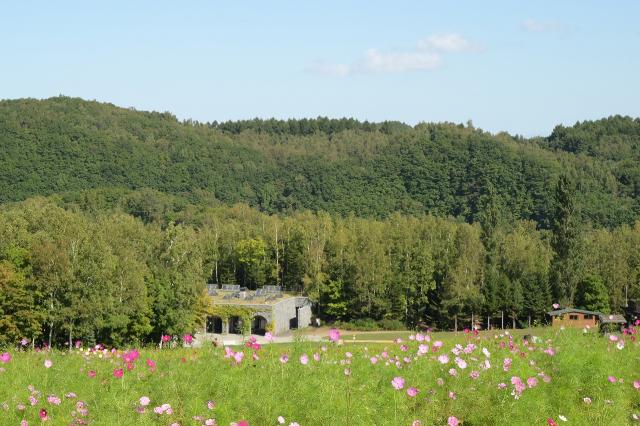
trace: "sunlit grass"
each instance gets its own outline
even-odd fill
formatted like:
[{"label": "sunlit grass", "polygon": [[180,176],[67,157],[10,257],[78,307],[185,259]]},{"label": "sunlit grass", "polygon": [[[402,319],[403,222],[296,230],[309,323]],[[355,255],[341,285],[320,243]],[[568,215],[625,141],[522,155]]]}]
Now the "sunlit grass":
[{"label": "sunlit grass", "polygon": [[[609,340],[593,332],[583,335],[582,331],[546,329],[541,336],[551,341],[527,350],[520,337],[513,338],[514,350],[509,350],[509,336],[494,338],[499,331],[474,336],[470,334],[436,334],[432,336],[427,355],[417,356],[418,342],[406,340],[399,344],[345,344],[296,342],[291,344],[267,345],[256,351],[260,360],[253,361],[251,349],[235,347],[246,354],[238,366],[221,348],[143,350],[133,369],[120,379],[113,376],[113,370],[124,366],[121,356],[83,354],[79,352],[19,352],[10,349],[11,358],[0,375],[0,425],[19,425],[24,418],[31,425],[40,424],[39,409],[46,408],[50,425],[72,425],[72,413],[79,399],[87,404],[89,416],[79,418],[96,425],[196,425],[215,418],[219,426],[245,419],[253,426],[276,425],[279,416],[302,425],[411,425],[415,419],[425,425],[445,425],[449,416],[455,416],[466,425],[545,425],[550,417],[560,424],[560,414],[574,425],[614,425],[633,424],[632,414],[640,414],[640,390],[634,389],[633,382],[640,379],[640,346],[626,335],[624,348],[620,350]],[[512,394],[511,376],[539,378],[536,387],[525,389],[517,400]],[[457,367],[451,350],[455,343],[477,345],[471,353],[459,355],[469,364],[465,370]],[[156,415],[152,409],[165,403],[172,405],[173,415]],[[148,396],[152,402],[141,415],[136,411],[141,396]],[[397,391],[390,385],[395,376],[405,378],[406,388]],[[39,392],[35,406],[29,404],[29,384]],[[482,351],[483,346],[490,352],[490,369],[479,368],[486,358]],[[62,403],[56,407],[45,400],[48,394],[62,398]],[[418,396],[410,398],[405,391],[410,386],[419,388]],[[381,355],[386,351],[390,358],[399,357],[400,369]],[[444,346],[436,353],[432,352],[434,340],[443,340]],[[512,358],[513,364],[509,371],[502,370],[504,358]],[[437,361],[437,356],[446,353],[450,359],[446,366]],[[302,354],[308,354],[309,364],[302,365],[299,359]],[[156,361],[155,371],[146,366],[145,359]],[[215,400],[215,410],[207,409],[208,400]],[[282,354],[290,356],[286,365],[279,361]],[[54,362],[50,369],[43,367],[46,358]],[[470,371],[479,371],[477,380],[470,377]],[[69,391],[75,393],[77,398],[64,398]],[[456,368],[457,377],[449,375],[450,368]],[[617,383],[609,383],[608,376],[617,377]],[[546,348],[553,348],[555,355],[544,353]],[[551,378],[549,383],[544,382],[541,373]],[[369,360],[373,355],[379,360],[375,365]],[[320,361],[313,361],[314,353],[320,354]],[[506,389],[498,389],[498,383],[506,383]],[[16,409],[19,404],[26,405],[23,411]],[[93,369],[97,377],[87,376]],[[589,405],[582,398],[591,398]]]}]

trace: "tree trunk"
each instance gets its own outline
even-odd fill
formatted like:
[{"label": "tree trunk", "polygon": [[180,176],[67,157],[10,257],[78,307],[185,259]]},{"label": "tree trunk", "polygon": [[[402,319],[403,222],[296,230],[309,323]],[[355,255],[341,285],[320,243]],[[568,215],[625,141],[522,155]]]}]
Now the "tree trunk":
[{"label": "tree trunk", "polygon": [[454,331],[457,332],[457,315],[458,314],[454,315]]},{"label": "tree trunk", "polygon": [[474,311],[473,313],[472,311],[471,320],[471,330],[475,330]]},{"label": "tree trunk", "polygon": [[515,316],[512,316],[512,327],[515,331],[516,326],[515,323]]},{"label": "tree trunk", "polygon": [[487,323],[486,330],[490,330],[490,317],[488,314],[487,319]]},{"label": "tree trunk", "polygon": [[72,327],[70,327],[69,332],[69,351],[71,351],[73,346],[72,345]]},{"label": "tree trunk", "polygon": [[528,319],[528,328],[531,328],[531,317],[529,314]]},{"label": "tree trunk", "polygon": [[48,342],[48,347],[51,348],[52,340],[53,326],[53,322],[51,322],[50,325],[49,335]]},{"label": "tree trunk", "polygon": [[505,330],[504,329],[504,311],[501,311],[501,329]]}]

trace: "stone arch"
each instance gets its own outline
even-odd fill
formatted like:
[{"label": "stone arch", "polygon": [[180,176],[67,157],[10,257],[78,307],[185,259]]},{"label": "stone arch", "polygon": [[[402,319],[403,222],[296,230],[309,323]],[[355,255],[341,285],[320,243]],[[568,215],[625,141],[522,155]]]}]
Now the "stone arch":
[{"label": "stone arch", "polygon": [[243,332],[244,322],[242,318],[238,316],[231,316],[229,319],[229,333],[232,334],[243,334]]},{"label": "stone arch", "polygon": [[266,318],[261,315],[257,315],[253,317],[251,327],[251,334],[261,335],[265,335],[267,327],[268,322]]},{"label": "stone arch", "polygon": [[223,325],[222,320],[220,317],[216,316],[208,316],[206,320],[206,332],[209,333],[222,334],[223,329]]}]

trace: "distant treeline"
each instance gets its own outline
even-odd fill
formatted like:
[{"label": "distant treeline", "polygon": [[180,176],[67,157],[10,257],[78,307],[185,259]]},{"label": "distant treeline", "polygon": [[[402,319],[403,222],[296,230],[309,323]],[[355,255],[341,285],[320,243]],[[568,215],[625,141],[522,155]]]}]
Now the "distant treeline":
[{"label": "distant treeline", "polygon": [[569,127],[558,126],[548,138],[525,139],[504,133],[493,135],[466,124],[419,124],[413,127],[397,122],[371,123],[349,119],[253,120],[217,123],[179,122],[172,114],[142,112],[74,98],[59,97],[41,101],[27,100],[0,101],[0,202],[25,200],[29,197],[98,188],[152,189],[183,198],[186,203],[245,203],[267,213],[289,213],[299,210],[324,211],[342,216],[385,218],[392,214],[452,216],[473,224],[479,220],[491,186],[511,220],[534,220],[540,228],[550,228],[551,190],[561,172],[576,183],[576,204],[582,219],[596,227],[614,228],[623,224],[632,225],[640,216],[640,121],[619,116]]},{"label": "distant treeline", "polygon": [[[157,342],[160,335],[190,333],[201,327],[207,308],[205,283],[235,283],[253,288],[266,284],[282,285],[286,290],[303,292],[311,298],[317,315],[326,320],[401,320],[408,328],[423,324],[444,329],[469,326],[472,315],[485,326],[487,316],[497,326],[502,312],[509,326],[514,319],[518,325],[542,322],[553,301],[608,312],[622,312],[628,298],[640,298],[640,223],[611,230],[575,227],[570,210],[559,211],[552,231],[538,230],[532,221],[504,222],[493,204],[488,205],[483,226],[426,215],[413,217],[396,213],[383,220],[350,216],[343,218],[325,213],[297,212],[287,216],[267,215],[245,205],[211,207],[171,204],[172,197],[149,190],[116,195],[112,192],[91,191],[78,199],[94,200],[86,205],[56,197],[51,199],[37,198],[5,205],[0,212],[0,344],[14,344],[24,337],[58,345],[77,339],[121,345],[133,342]],[[140,199],[156,204],[156,211],[139,210]],[[96,211],[86,207],[112,203],[112,207]],[[562,195],[562,184],[555,191]],[[108,197],[104,203],[95,200]]]}]

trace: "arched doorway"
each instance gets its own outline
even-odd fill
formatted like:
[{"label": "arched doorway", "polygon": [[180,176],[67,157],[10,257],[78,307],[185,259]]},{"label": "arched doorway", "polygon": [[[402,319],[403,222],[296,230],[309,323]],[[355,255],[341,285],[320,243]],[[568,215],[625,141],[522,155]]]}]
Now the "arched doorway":
[{"label": "arched doorway", "polygon": [[206,322],[206,333],[210,333],[221,334],[222,332],[222,320],[220,317],[214,316],[208,316]]},{"label": "arched doorway", "polygon": [[240,317],[236,316],[233,316],[229,318],[229,333],[232,334],[242,334],[243,328],[243,321]]},{"label": "arched doorway", "polygon": [[265,335],[267,326],[267,319],[262,316],[258,315],[253,318],[252,323],[251,330],[251,334],[261,335]]}]

